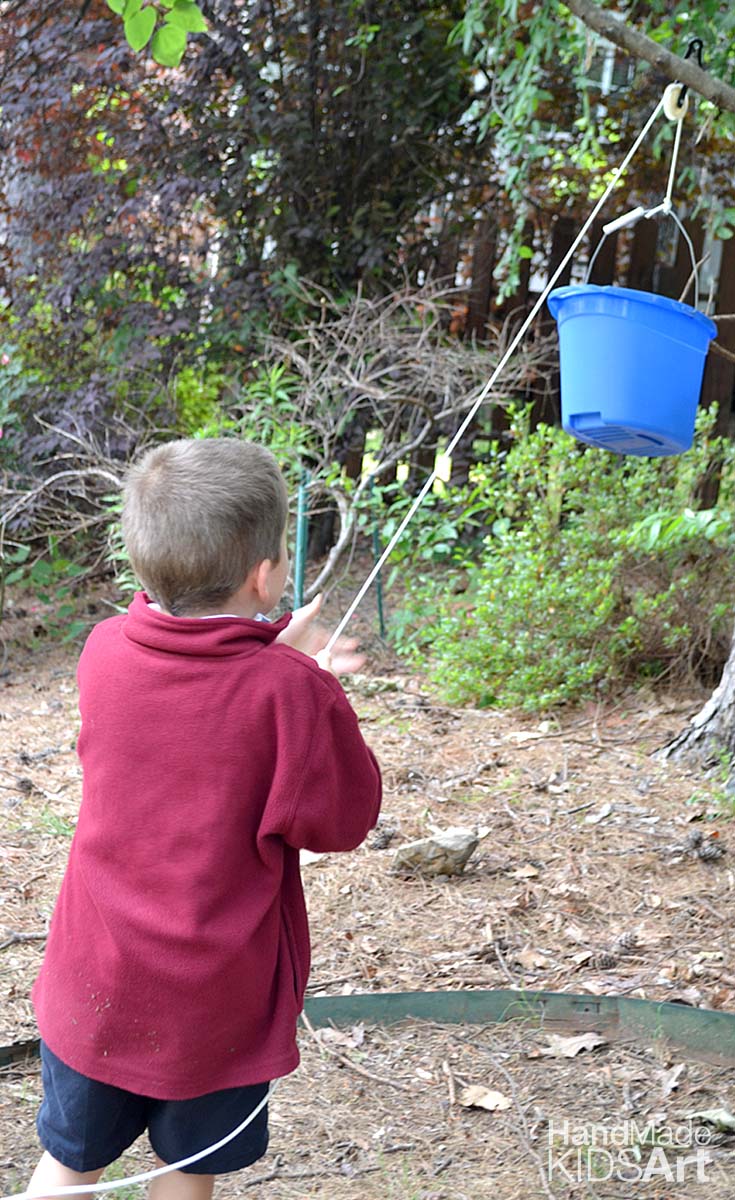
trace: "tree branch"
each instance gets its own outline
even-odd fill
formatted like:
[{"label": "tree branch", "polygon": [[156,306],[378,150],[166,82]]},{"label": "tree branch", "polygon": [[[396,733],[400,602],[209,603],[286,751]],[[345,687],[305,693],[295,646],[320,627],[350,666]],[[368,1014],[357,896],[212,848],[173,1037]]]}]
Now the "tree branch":
[{"label": "tree branch", "polygon": [[630,54],[651,64],[673,81],[681,82],[723,110],[735,113],[735,88],[709,74],[694,63],[672,53],[632,27],[611,12],[600,9],[594,0],[564,0],[565,6],[587,26]]}]

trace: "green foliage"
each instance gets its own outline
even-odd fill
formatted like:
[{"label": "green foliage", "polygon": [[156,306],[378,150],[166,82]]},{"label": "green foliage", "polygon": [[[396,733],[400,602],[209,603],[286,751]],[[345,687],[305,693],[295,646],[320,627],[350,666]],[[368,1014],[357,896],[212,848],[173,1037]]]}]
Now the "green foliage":
[{"label": "green foliage", "polygon": [[56,540],[49,537],[47,555],[33,559],[31,546],[27,544],[16,545],[12,550],[4,552],[0,561],[0,573],[2,577],[1,593],[4,599],[7,589],[11,587],[19,593],[30,596],[47,610],[43,615],[43,626],[47,635],[65,642],[70,641],[86,630],[87,622],[76,618],[76,605],[74,601],[74,585],[85,573],[85,568],[61,553]]},{"label": "green foliage", "polygon": [[650,552],[659,549],[678,547],[689,540],[705,538],[711,540],[728,539],[731,531],[731,517],[720,509],[694,510],[686,507],[682,513],[658,510],[637,522],[624,536],[626,543],[633,548]]},{"label": "green foliage", "polygon": [[263,363],[256,360],[252,365],[252,376],[243,383],[232,387],[228,402],[219,406],[213,418],[190,430],[194,437],[201,438],[236,436],[261,444],[270,449],[282,466],[291,484],[296,485],[300,459],[308,456],[312,450],[311,439],[314,435],[306,426],[296,400],[301,385],[298,376],[292,375],[282,363]]},{"label": "green foliage", "polygon": [[[632,121],[635,129],[661,96],[651,68],[613,49],[572,14],[563,2],[519,5],[518,0],[466,0],[464,14],[449,37],[474,57],[480,79],[469,114],[478,124],[480,138],[492,141],[500,186],[508,201],[503,254],[496,268],[502,296],[514,292],[519,276],[518,254],[526,221],[538,206],[556,211],[579,209],[597,199],[610,181],[610,171],[619,156],[617,145]],[[707,70],[725,80],[731,79],[734,61],[731,7],[713,0],[692,6],[684,0],[658,0],[635,8],[620,18],[681,57],[693,37],[704,40]],[[714,132],[708,146],[706,179],[697,165],[677,178],[677,194],[691,198],[690,216],[703,211],[715,237],[730,238],[735,228],[730,167],[735,117],[700,99],[694,120]],[[664,183],[657,162],[671,144],[671,125],[662,121],[640,153],[634,174],[624,186],[633,186],[642,194],[654,194]],[[621,16],[612,2],[600,5]]]},{"label": "green foliage", "polygon": [[[181,368],[176,376],[174,386],[179,429],[187,436],[198,438],[237,437],[256,442],[269,448],[281,464],[290,489],[295,489],[301,462],[310,453],[309,434],[303,425],[295,398],[301,382],[281,364],[268,364],[255,362],[251,379],[237,388],[216,368]],[[134,574],[122,535],[121,523],[122,501],[120,495],[110,495],[104,498],[109,511],[108,544],[105,559],[114,573],[115,582],[126,604],[141,585]]]},{"label": "green foliage", "polygon": [[[391,554],[393,566],[388,582],[388,587],[409,567],[429,568],[463,564],[470,550],[473,537],[477,538],[486,509],[486,501],[479,487],[447,495],[443,486],[425,497]],[[387,486],[375,486],[371,494],[366,495],[358,521],[360,528],[370,527],[381,504],[387,515],[380,528],[381,543],[386,544],[391,540],[413,503],[413,497],[400,485],[392,484]]]},{"label": "green foliage", "polygon": [[185,53],[189,34],[208,32],[208,24],[199,6],[191,0],[155,0],[144,5],[143,0],[107,0],[108,7],[123,19],[125,38],[133,51],[140,52],[150,43],[152,58],[160,65],[167,67],[179,67]]},{"label": "green foliage", "polygon": [[40,817],[41,823],[50,834],[57,837],[68,838],[73,837],[75,830],[75,825],[59,814],[52,811],[48,806],[44,806],[41,812]]},{"label": "green foliage", "polygon": [[[433,546],[444,557],[442,571],[426,572],[428,538],[419,534],[408,572],[406,545],[401,551],[403,578],[408,580],[407,599],[393,621],[393,635],[402,651],[425,667],[450,701],[541,710],[589,697],[621,681],[689,672],[710,683],[726,658],[731,624],[732,555],[735,539],[729,518],[735,462],[733,447],[711,437],[712,413],[701,416],[697,448],[678,460],[623,459],[584,449],[561,431],[543,426],[529,434],[523,413],[517,412],[512,425],[513,444],[507,453],[493,447],[486,464],[474,471],[474,487],[460,494],[450,491],[442,517],[441,540]],[[723,495],[718,509],[698,513],[690,505],[711,453],[725,455]]]},{"label": "green foliage", "polygon": [[122,507],[122,498],[118,493],[104,497],[109,511],[108,540],[105,560],[114,573],[114,581],[120,593],[122,602],[120,612],[131,601],[134,593],[142,588],[133,570],[123,536],[121,523]]},{"label": "green foliage", "polygon": [[0,344],[0,437],[3,441],[1,457],[5,463],[9,463],[14,452],[24,400],[35,383],[35,374],[25,369],[22,356],[16,345],[7,342]]},{"label": "green foliage", "polygon": [[221,369],[208,367],[205,363],[202,367],[187,366],[182,367],[175,376],[172,387],[177,424],[182,433],[188,436],[205,426],[216,424],[225,418],[219,402],[225,383],[225,374]]}]

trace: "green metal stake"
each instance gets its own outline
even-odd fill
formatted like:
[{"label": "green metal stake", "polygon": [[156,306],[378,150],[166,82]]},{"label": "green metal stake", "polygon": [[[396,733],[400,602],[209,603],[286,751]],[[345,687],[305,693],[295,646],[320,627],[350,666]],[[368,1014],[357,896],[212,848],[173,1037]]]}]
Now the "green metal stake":
[{"label": "green metal stake", "polygon": [[297,495],[296,538],[293,572],[294,580],[294,609],[301,607],[303,603],[306,557],[306,549],[308,525],[307,490],[310,474],[305,468],[301,473]]},{"label": "green metal stake", "polygon": [[[372,543],[375,564],[379,561],[381,554],[381,548],[379,532],[374,500],[374,478],[371,474],[369,481],[369,490],[373,512],[372,531]],[[385,623],[381,572],[377,572],[375,581],[380,634],[381,638],[386,639],[386,627]]]}]

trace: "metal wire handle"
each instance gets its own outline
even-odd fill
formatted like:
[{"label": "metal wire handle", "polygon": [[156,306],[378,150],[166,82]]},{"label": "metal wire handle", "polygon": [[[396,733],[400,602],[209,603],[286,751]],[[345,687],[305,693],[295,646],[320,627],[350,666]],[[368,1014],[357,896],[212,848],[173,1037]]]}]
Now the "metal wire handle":
[{"label": "metal wire handle", "polygon": [[649,219],[663,215],[671,217],[677,226],[688,247],[692,266],[692,275],[694,283],[694,308],[698,310],[700,293],[699,284],[699,272],[693,245],[691,238],[681,220],[673,207],[665,208],[663,203],[647,211],[641,207],[632,211],[603,227],[603,235],[589,261],[583,283],[588,283],[594,264],[599,253],[608,237],[619,229],[636,223],[641,218]]}]

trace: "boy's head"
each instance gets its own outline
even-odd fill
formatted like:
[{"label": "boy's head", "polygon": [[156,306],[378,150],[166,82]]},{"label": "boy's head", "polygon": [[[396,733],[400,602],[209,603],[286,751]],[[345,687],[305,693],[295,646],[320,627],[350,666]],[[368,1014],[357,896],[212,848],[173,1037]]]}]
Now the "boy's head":
[{"label": "boy's head", "polygon": [[264,561],[279,562],[287,517],[287,491],[274,456],[263,447],[233,439],[176,440],[153,448],[129,469],[124,489],[123,534],[134,570],[151,596],[170,614],[183,615],[219,606],[239,590],[255,567]]}]

